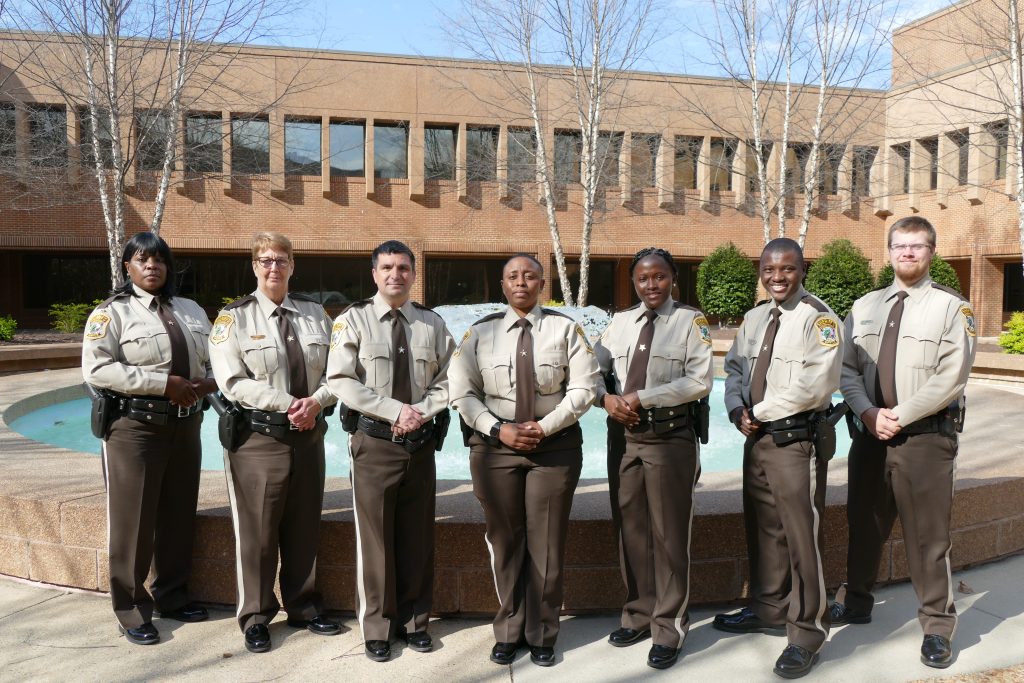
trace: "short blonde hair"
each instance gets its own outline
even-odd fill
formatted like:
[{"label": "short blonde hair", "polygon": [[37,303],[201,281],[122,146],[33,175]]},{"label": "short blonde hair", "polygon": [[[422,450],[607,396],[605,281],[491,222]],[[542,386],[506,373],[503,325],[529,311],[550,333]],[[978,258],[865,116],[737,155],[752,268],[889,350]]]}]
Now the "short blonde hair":
[{"label": "short blonde hair", "polygon": [[288,237],[280,233],[274,232],[260,232],[253,236],[251,243],[252,257],[254,261],[262,251],[269,248],[273,248],[285,252],[290,260],[292,259],[292,245]]}]

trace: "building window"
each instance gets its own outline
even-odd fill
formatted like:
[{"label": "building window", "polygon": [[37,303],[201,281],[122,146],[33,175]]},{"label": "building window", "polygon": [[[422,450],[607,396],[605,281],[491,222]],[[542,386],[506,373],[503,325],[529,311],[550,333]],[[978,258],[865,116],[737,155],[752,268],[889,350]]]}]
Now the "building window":
[{"label": "building window", "polygon": [[619,185],[619,162],[621,154],[623,136],[622,133],[605,133],[598,133],[594,158],[596,166],[601,169],[598,183],[598,187],[614,187]]},{"label": "building window", "polygon": [[[615,260],[599,260],[591,259],[589,267],[588,290],[587,304],[599,307],[607,311],[614,310]],[[572,290],[574,294],[578,292],[580,279],[580,267],[578,258],[566,258],[566,268]],[[552,275],[552,296],[557,298],[562,296],[561,286],[557,280],[557,269],[552,259],[550,271]]]},{"label": "building window", "polygon": [[786,181],[787,191],[791,193],[803,193],[805,188],[806,175],[812,147],[809,143],[790,143],[787,157],[786,170]]},{"label": "building window", "polygon": [[450,126],[426,126],[424,132],[424,180],[455,180],[455,153],[457,133],[457,129]]},{"label": "building window", "polygon": [[365,125],[363,121],[342,121],[330,123],[330,172],[332,176],[355,177],[361,177],[365,175]]},{"label": "building window", "polygon": [[292,119],[286,118],[284,123],[285,143],[285,174],[296,175],[318,176],[322,173],[321,156],[321,123],[319,119]]},{"label": "building window", "polygon": [[266,174],[270,172],[269,135],[269,121],[265,119],[253,118],[232,118],[231,123],[232,145],[231,157],[232,161],[232,175],[243,175]]},{"label": "building window", "polygon": [[710,190],[714,192],[732,191],[732,168],[737,148],[737,142],[733,140],[726,140],[718,138],[712,138],[710,145],[709,155],[710,175]]},{"label": "building window", "polygon": [[90,301],[108,296],[110,285],[110,267],[108,257],[103,254],[62,254],[58,256],[45,253],[29,253],[22,256],[22,278],[23,306],[27,309],[46,309],[55,302]]},{"label": "building window", "polygon": [[928,174],[928,189],[933,190],[937,189],[938,185],[939,159],[938,150],[938,137],[931,137],[919,141],[924,155],[924,160]]},{"label": "building window", "polygon": [[631,143],[631,186],[636,187],[654,187],[656,183],[657,158],[661,140],[660,134],[632,134]]},{"label": "building window", "polygon": [[697,165],[703,142],[703,137],[695,136],[675,136],[675,155],[674,159],[675,171],[674,186],[676,190],[697,189]]},{"label": "building window", "polygon": [[467,181],[495,181],[497,176],[497,153],[498,129],[491,127],[467,127],[466,134],[466,147]]},{"label": "building window", "polygon": [[839,170],[845,150],[845,145],[826,144],[821,146],[820,162],[821,166],[819,176],[818,191],[822,194],[837,194],[839,189]]},{"label": "building window", "polygon": [[994,160],[994,179],[998,180],[1005,179],[1007,172],[1008,132],[1008,125],[1006,121],[1001,121],[986,126],[993,139],[994,148],[993,152]]},{"label": "building window", "polygon": [[64,107],[48,106],[33,106],[28,109],[28,117],[30,141],[30,160],[33,165],[47,167],[67,166],[67,115]]},{"label": "building window", "polygon": [[910,190],[910,176],[911,166],[910,143],[904,143],[895,145],[891,148],[895,156],[896,164],[898,165],[897,174],[901,181],[898,191],[903,194],[909,194]]},{"label": "building window", "polygon": [[554,134],[554,171],[555,181],[562,184],[579,183],[581,179],[581,163],[582,141],[580,131],[556,130]]},{"label": "building window", "polygon": [[16,114],[14,105],[8,104],[0,105],[0,168],[10,168],[14,166],[16,158]]},{"label": "building window", "polygon": [[878,151],[878,147],[868,146],[854,146],[851,173],[851,189],[854,197],[866,197],[871,195],[871,170]]},{"label": "building window", "polygon": [[408,166],[407,162],[408,146],[408,127],[405,122],[397,123],[377,123],[374,127],[374,177],[385,179],[403,179],[408,177]]},{"label": "building window", "polygon": [[[141,171],[162,171],[170,133],[170,120],[167,113],[159,110],[148,110],[136,112],[136,129],[138,137],[137,150],[138,166]],[[173,156],[174,149],[172,144],[171,151]]]},{"label": "building window", "polygon": [[[107,169],[113,169],[112,135],[110,129],[110,120],[108,112],[102,109],[97,110],[95,121],[99,125],[93,126],[94,119],[92,110],[88,107],[79,109],[80,157],[82,164],[92,168],[96,163],[98,150],[102,168]],[[96,138],[94,142],[94,131]]]},{"label": "building window", "polygon": [[531,182],[536,180],[536,138],[533,129],[519,129],[509,128],[508,133],[507,163],[508,167],[507,177],[509,182]]},{"label": "building window", "polygon": [[186,119],[185,130],[185,159],[186,171],[192,173],[221,173],[223,169],[223,149],[222,119],[220,115],[212,114],[189,114]]},{"label": "building window", "polygon": [[961,130],[952,132],[947,135],[953,145],[957,163],[957,185],[966,185],[968,181],[969,161],[969,130]]},{"label": "building window", "polygon": [[1002,309],[1005,314],[1024,310],[1024,278],[1020,260],[1003,264],[1003,296]]},{"label": "building window", "polygon": [[501,288],[502,270],[505,262],[505,258],[479,258],[465,259],[428,257],[426,261],[425,304],[431,306],[452,304],[502,303],[504,299]]},{"label": "building window", "polygon": [[[748,192],[755,193],[760,192],[760,183],[758,173],[758,169],[756,155],[756,143],[752,140],[748,140],[748,149],[751,151],[748,157],[747,168],[747,184]],[[761,157],[762,165],[765,169],[766,178],[768,175],[768,169],[769,161],[773,147],[773,142],[769,141],[762,141],[761,146]]]}]

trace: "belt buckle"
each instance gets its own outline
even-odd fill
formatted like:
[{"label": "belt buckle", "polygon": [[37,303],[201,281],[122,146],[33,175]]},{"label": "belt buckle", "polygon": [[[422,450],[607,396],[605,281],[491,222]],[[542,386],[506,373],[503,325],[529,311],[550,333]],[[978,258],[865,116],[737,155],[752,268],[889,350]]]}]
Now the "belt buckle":
[{"label": "belt buckle", "polygon": [[289,421],[288,427],[289,431],[296,431],[299,429],[298,428],[294,423],[290,422]]},{"label": "belt buckle", "polygon": [[405,439],[403,436],[398,435],[393,432],[391,437],[391,441],[394,443],[404,443]]},{"label": "belt buckle", "polygon": [[191,415],[191,407],[186,407],[179,405],[177,408],[177,417],[182,418],[187,417]]}]

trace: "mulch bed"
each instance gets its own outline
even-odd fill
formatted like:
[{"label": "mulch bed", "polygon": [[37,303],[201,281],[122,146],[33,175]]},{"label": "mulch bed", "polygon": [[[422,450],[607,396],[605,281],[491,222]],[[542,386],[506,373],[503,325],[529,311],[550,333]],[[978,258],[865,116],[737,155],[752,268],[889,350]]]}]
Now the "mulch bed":
[{"label": "mulch bed", "polygon": [[82,333],[63,333],[50,330],[41,330],[30,329],[26,330],[18,330],[11,341],[0,341],[0,346],[35,344],[47,344],[75,342],[80,342],[82,339]]}]

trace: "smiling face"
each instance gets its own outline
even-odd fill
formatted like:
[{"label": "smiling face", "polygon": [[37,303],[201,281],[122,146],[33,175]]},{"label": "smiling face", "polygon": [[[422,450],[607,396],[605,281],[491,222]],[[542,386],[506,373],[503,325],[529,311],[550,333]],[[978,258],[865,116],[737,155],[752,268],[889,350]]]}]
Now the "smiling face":
[{"label": "smiling face", "polygon": [[934,254],[934,245],[930,243],[928,232],[921,230],[906,231],[896,230],[891,235],[889,249],[890,259],[894,272],[894,277],[901,286],[912,286],[928,273]]},{"label": "smiling face", "polygon": [[535,262],[528,258],[522,257],[512,258],[504,267],[502,281],[502,290],[511,307],[521,314],[527,313],[534,308],[537,302],[545,281],[540,270]]},{"label": "smiling face", "polygon": [[371,271],[373,279],[382,297],[394,308],[400,307],[409,299],[410,289],[415,280],[415,271],[411,260],[407,254],[401,253],[378,254],[376,266]]},{"label": "smiling face", "polygon": [[258,252],[253,261],[253,270],[256,276],[259,290],[263,292],[268,298],[276,303],[280,304],[288,292],[288,282],[294,271],[294,263],[289,257],[286,251],[269,246]]},{"label": "smiling face", "polygon": [[166,282],[167,274],[167,267],[162,257],[157,254],[147,256],[139,251],[128,261],[124,263],[128,276],[133,284],[151,294],[158,294]]},{"label": "smiling face", "polygon": [[764,252],[760,260],[760,279],[762,285],[775,302],[780,303],[788,299],[799,290],[804,274],[804,261],[795,250]]},{"label": "smiling face", "polygon": [[657,309],[669,298],[674,280],[671,268],[661,256],[650,255],[637,262],[633,270],[632,281],[637,294],[641,301],[651,310]]}]

